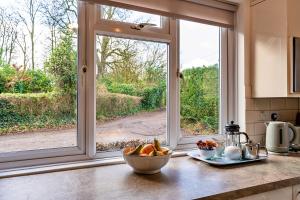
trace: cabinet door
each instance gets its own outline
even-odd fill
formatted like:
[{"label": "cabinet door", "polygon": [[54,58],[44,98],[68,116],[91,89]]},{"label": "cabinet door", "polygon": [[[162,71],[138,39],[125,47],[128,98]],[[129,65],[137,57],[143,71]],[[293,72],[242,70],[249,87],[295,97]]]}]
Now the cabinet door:
[{"label": "cabinet door", "polygon": [[251,20],[252,18],[251,27],[251,61],[253,82],[252,95],[254,97],[286,97],[288,94],[287,53],[287,45],[288,41],[287,34],[287,4],[286,0],[266,0],[251,7]]},{"label": "cabinet door", "polygon": [[245,197],[237,199],[238,200],[293,200],[292,193],[293,195],[293,188],[291,187],[288,187],[284,188],[267,192],[258,194]]}]

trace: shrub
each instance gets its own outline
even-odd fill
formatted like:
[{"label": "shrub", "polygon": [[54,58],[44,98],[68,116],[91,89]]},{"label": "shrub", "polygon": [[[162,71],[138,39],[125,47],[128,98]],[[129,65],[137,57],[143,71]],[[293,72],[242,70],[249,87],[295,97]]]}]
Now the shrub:
[{"label": "shrub", "polygon": [[139,111],[140,109],[141,98],[139,97],[126,95],[122,94],[106,93],[99,93],[98,95],[97,93],[96,111],[96,115],[98,120],[103,118],[121,116],[132,114]]},{"label": "shrub", "polygon": [[152,109],[159,108],[163,105],[164,91],[165,89],[162,87],[156,86],[158,87],[148,87],[143,89],[145,90],[142,91],[140,96],[142,96],[142,108],[145,109]]},{"label": "shrub", "polygon": [[27,131],[36,129],[41,128],[59,128],[57,127],[73,124],[76,122],[76,117],[74,114],[75,112],[69,105],[72,100],[70,96],[64,96],[54,93],[41,93],[37,94],[0,94],[0,133],[7,133],[14,132]]},{"label": "shrub", "polygon": [[107,89],[108,89],[109,92],[114,93],[118,93],[130,95],[135,96],[139,93],[138,92],[136,86],[133,84],[116,83],[113,83],[109,85]]},{"label": "shrub", "polygon": [[61,39],[60,43],[58,45],[53,51],[50,56],[44,64],[45,67],[50,74],[53,75],[57,89],[62,92],[65,93],[74,95],[76,90],[77,79],[77,75],[76,52],[73,47],[72,40],[72,34],[67,32]]},{"label": "shrub", "polygon": [[204,127],[206,129],[216,130],[218,127],[219,103],[219,92],[218,69],[217,65],[207,67],[201,67],[183,70],[184,79],[181,83],[180,97],[181,107],[180,113],[182,117],[186,122],[189,121],[193,124],[201,123]]},{"label": "shrub", "polygon": [[107,80],[103,82],[106,86],[108,91],[112,93],[116,93],[129,95],[134,96],[138,96],[142,98],[142,109],[149,110],[153,109],[160,108],[166,105],[165,103],[166,95],[166,88],[163,86],[157,85],[145,87],[139,87],[134,84],[127,84],[123,83],[113,82]]},{"label": "shrub", "polygon": [[51,92],[53,89],[52,82],[51,80],[43,71],[39,70],[31,71],[33,70],[23,71],[17,71],[14,67],[10,66],[6,66],[1,68],[0,69],[0,93],[32,93],[47,92]]}]

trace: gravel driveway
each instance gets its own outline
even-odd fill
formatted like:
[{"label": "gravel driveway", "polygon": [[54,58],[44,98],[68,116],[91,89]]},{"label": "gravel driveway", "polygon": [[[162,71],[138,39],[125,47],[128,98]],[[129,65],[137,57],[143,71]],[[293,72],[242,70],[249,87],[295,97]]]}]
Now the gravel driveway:
[{"label": "gravel driveway", "polygon": [[[96,142],[107,143],[118,141],[130,140],[135,139],[151,139],[155,136],[161,139],[165,137],[166,129],[166,111],[157,111],[155,112],[149,112],[141,113],[131,116],[118,119],[113,121],[103,123],[97,125],[96,130]],[[69,129],[67,130],[61,130],[41,132],[27,133],[16,134],[0,136],[0,152],[24,151],[25,150],[41,149],[65,147],[76,146],[76,129]]]}]

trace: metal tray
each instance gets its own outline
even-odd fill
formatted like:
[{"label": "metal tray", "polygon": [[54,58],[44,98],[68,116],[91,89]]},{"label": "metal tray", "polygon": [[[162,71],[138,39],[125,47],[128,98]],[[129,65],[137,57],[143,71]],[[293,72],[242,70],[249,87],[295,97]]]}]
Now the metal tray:
[{"label": "metal tray", "polygon": [[254,162],[264,160],[265,160],[269,157],[266,155],[264,155],[260,154],[259,158],[251,160],[250,159],[240,160],[231,160],[227,159],[224,157],[215,157],[211,159],[207,160],[200,157],[198,150],[193,151],[189,152],[188,151],[187,155],[195,159],[200,160],[209,164],[219,166],[231,165],[238,164]]}]

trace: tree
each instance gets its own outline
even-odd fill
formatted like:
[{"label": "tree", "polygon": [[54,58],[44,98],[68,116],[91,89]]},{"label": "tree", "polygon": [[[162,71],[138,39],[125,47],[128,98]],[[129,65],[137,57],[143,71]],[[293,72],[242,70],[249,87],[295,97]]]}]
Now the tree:
[{"label": "tree", "polygon": [[74,23],[77,23],[78,14],[77,13],[77,0],[51,0],[44,2],[42,5],[42,11],[45,17],[46,23],[64,32],[64,31],[68,30],[70,25]]},{"label": "tree", "polygon": [[19,47],[23,55],[23,64],[24,70],[26,70],[28,63],[29,58],[28,57],[28,46],[26,38],[26,36],[22,31],[17,38],[17,44]]},{"label": "tree", "polygon": [[[18,28],[19,20],[14,17],[14,13],[8,13],[4,8],[0,8],[0,59],[1,61],[5,61],[5,63],[11,64],[12,59],[13,57],[13,53],[15,52],[16,48],[16,44],[18,33]],[[4,63],[0,63],[1,66]]]},{"label": "tree", "polygon": [[58,45],[57,46],[50,55],[50,56],[46,61],[44,64],[46,70],[54,77],[56,86],[60,92],[61,92],[68,95],[75,95],[76,93],[76,88],[77,78],[76,73],[77,75],[76,53],[74,50],[72,42],[72,34],[68,31],[61,39]]},{"label": "tree", "polygon": [[35,68],[35,37],[36,31],[35,33],[36,27],[36,25],[38,14],[39,13],[41,9],[41,5],[40,0],[24,0],[24,5],[22,6],[22,10],[19,10],[18,13],[19,18],[26,28],[30,37],[31,47],[31,65],[33,71]]}]

